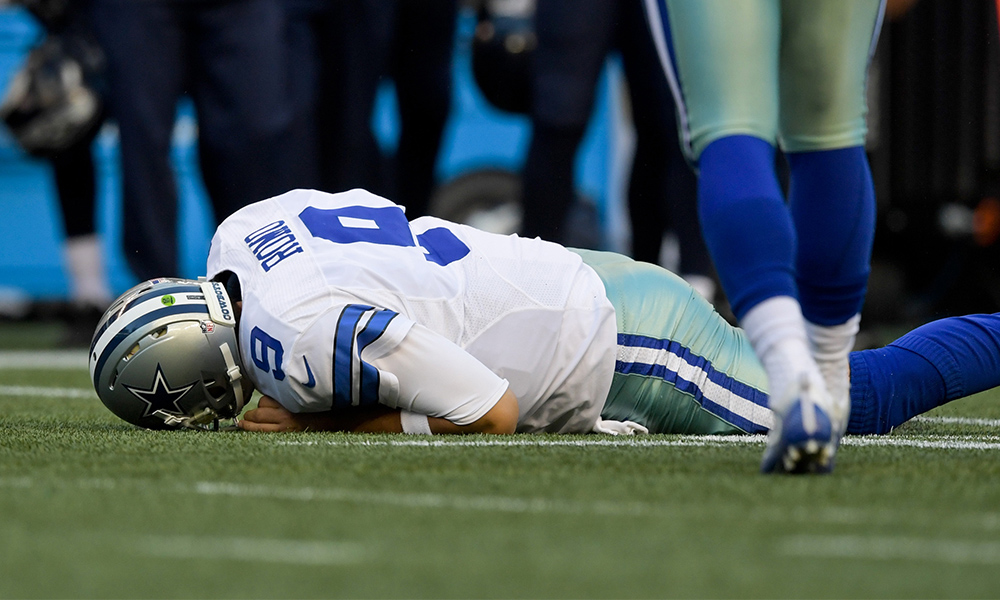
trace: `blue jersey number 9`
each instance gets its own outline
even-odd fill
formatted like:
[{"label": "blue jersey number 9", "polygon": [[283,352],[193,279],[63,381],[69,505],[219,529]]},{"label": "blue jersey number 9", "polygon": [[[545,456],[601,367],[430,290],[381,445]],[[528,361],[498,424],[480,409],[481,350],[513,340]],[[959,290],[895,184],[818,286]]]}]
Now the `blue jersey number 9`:
[{"label": "blue jersey number 9", "polygon": [[[361,242],[404,247],[415,247],[412,233],[403,211],[396,207],[349,206],[333,209],[305,208],[298,216],[313,236],[341,244]],[[417,242],[425,251],[425,260],[444,266],[462,258],[469,253],[470,249],[447,228],[433,228],[417,236]]]},{"label": "blue jersey number 9", "polygon": [[[279,381],[285,379],[285,374],[281,367],[283,359],[283,348],[281,342],[255,326],[252,330],[250,336],[250,356],[256,367],[266,373],[270,372],[275,379]],[[274,359],[273,368],[271,361],[272,354]]]}]

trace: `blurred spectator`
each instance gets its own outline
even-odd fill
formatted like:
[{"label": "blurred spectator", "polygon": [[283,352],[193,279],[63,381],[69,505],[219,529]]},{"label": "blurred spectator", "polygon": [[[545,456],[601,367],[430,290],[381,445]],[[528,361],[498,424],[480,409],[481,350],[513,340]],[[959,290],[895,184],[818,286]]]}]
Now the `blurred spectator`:
[{"label": "blurred spectator", "polygon": [[105,250],[95,225],[96,193],[95,169],[91,145],[93,138],[86,138],[51,159],[56,186],[65,226],[64,260],[69,278],[71,307],[69,317],[73,325],[78,321],[88,341],[96,322],[113,299],[106,271]]},{"label": "blurred spectator", "polygon": [[[424,215],[435,183],[435,167],[444,127],[450,111],[453,41],[457,15],[457,0],[348,0],[340,2],[324,2],[316,0],[284,0],[289,13],[289,43],[298,127],[312,136],[311,145],[318,157],[316,162],[318,186],[331,192],[360,187],[393,197],[406,207],[410,219]],[[400,120],[399,140],[394,156],[384,158],[372,130],[372,120],[379,86],[390,77],[394,81]]]},{"label": "blurred spectator", "polygon": [[392,167],[394,185],[390,185],[387,193],[405,206],[410,219],[426,214],[429,200],[435,186],[435,168],[445,126],[451,109],[452,81],[452,64],[457,13],[457,0],[397,0],[397,10],[388,72],[395,83],[400,115],[400,128],[398,145]]},{"label": "blurred spectator", "polygon": [[291,138],[292,109],[287,99],[287,63],[285,57],[285,14],[278,0],[93,0],[95,29],[108,60],[110,113],[119,125],[121,146],[125,256],[139,280],[178,272],[177,187],[170,161],[171,140],[178,98],[187,93],[193,100],[199,124],[198,150],[202,177],[218,221],[242,206],[294,187],[294,167],[299,164],[298,147]]},{"label": "blurred spectator", "polygon": [[3,119],[23,149],[33,156],[47,159],[52,167],[65,230],[64,259],[69,279],[70,303],[63,315],[71,326],[69,343],[88,343],[98,320],[112,299],[105,268],[104,250],[95,226],[96,190],[92,143],[104,118],[103,54],[93,38],[88,1],[82,0],[71,3],[61,0],[23,0],[17,3],[26,7],[45,29],[46,37],[29,55],[24,66],[14,76],[0,109]]},{"label": "blurred spectator", "polygon": [[632,254],[636,259],[658,264],[663,236],[669,227],[677,236],[680,248],[679,272],[710,300],[714,295],[711,263],[701,236],[696,213],[696,178],[676,145],[677,131],[671,94],[653,45],[640,0],[539,0],[535,17],[537,44],[532,63],[533,100],[530,111],[534,132],[524,168],[524,213],[523,234],[565,243],[573,232],[566,231],[567,217],[575,198],[573,163],[593,109],[597,82],[609,52],[619,49],[631,96],[632,116],[636,132],[636,145],[629,185],[628,200],[632,234]]},{"label": "blurred spectator", "polygon": [[679,249],[678,273],[709,301],[715,298],[716,285],[711,261],[702,236],[697,214],[697,178],[675,141],[678,135],[672,95],[658,60],[640,0],[614,0],[620,7],[617,37],[631,99],[631,115],[637,135],[628,191],[628,203],[632,235],[632,254],[634,258],[656,264],[660,261],[663,236],[668,230],[676,236]]},{"label": "blurred spectator", "polygon": [[[285,38],[288,66],[289,107],[292,111],[292,123],[293,137],[303,145],[294,187],[308,189],[328,189],[331,144],[323,143],[335,129],[333,114],[338,111],[332,102],[337,101],[334,74],[343,41],[336,9],[341,3],[325,0],[283,0],[286,17],[286,31]],[[319,106],[324,106],[325,110],[319,110]]]}]

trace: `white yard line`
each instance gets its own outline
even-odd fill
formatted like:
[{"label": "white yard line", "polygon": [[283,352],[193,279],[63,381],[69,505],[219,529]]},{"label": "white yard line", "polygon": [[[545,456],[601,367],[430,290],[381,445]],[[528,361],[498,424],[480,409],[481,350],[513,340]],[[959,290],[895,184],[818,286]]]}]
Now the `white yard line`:
[{"label": "white yard line", "polygon": [[148,536],[133,540],[128,546],[138,553],[159,558],[226,560],[253,562],[279,563],[309,566],[323,566],[353,564],[360,563],[365,557],[364,547],[360,544],[345,542],[313,540],[269,539],[264,538],[199,536]]},{"label": "white yard line", "polygon": [[[586,500],[538,497],[517,497],[498,495],[471,495],[425,492],[359,490],[355,488],[293,487],[271,485],[207,481],[176,485],[153,480],[133,479],[79,479],[39,480],[29,477],[0,478],[0,489],[20,490],[57,488],[72,494],[81,491],[116,492],[120,490],[138,490],[157,494],[172,493],[189,498],[193,495],[222,498],[243,505],[250,500],[279,500],[284,507],[289,502],[316,503],[347,503],[365,506],[381,506],[396,509],[439,510],[536,515],[580,515],[607,518],[649,518],[667,515],[695,514],[704,509],[702,505],[657,502]],[[891,523],[904,523],[908,525],[939,524],[942,516],[936,511],[905,510],[901,511],[863,507],[813,505],[790,509],[783,507],[769,509],[760,506],[743,518],[766,523],[799,523],[810,526],[821,524],[839,527],[850,526],[869,527]],[[949,520],[957,529],[980,532],[1000,530],[1000,512],[955,512],[948,515]],[[168,540],[153,545],[158,555],[184,555],[190,539]],[[809,545],[800,538],[789,538],[795,543]]]},{"label": "white yard line", "polygon": [[445,447],[557,447],[561,446],[576,447],[644,447],[681,446],[704,446],[734,444],[751,444],[764,443],[767,438],[762,435],[747,435],[725,436],[706,435],[702,436],[680,436],[675,438],[665,439],[640,435],[614,437],[610,438],[585,435],[566,435],[564,439],[536,438],[521,436],[511,439],[505,438],[468,440],[456,437],[392,440],[370,440],[360,436],[356,438],[332,440],[300,441],[276,441],[276,445],[301,446],[342,446]]},{"label": "white yard line", "polygon": [[[89,490],[113,491],[126,489],[153,490],[158,493],[171,492],[187,497],[194,495],[221,497],[240,501],[261,499],[308,503],[313,502],[348,503],[369,506],[388,506],[393,508],[524,514],[584,515],[602,517],[648,517],[667,514],[679,514],[691,512],[691,506],[644,502],[584,500],[536,497],[514,497],[498,495],[472,495],[395,491],[369,491],[345,488],[293,487],[205,481],[166,487],[159,481],[135,479],[64,479],[56,481],[18,477],[0,479],[0,490],[5,488],[21,490],[49,486],[70,491]],[[891,514],[875,515],[876,511],[846,507],[803,507],[798,510],[755,510],[752,517],[758,521],[817,523],[843,525],[883,523],[893,520]],[[980,530],[987,517],[979,517],[975,523]],[[992,523],[1000,523],[1000,517],[990,514]]]},{"label": "white yard line", "polygon": [[915,421],[936,424],[949,424],[970,425],[990,427],[1000,427],[1000,419],[971,418],[963,417],[924,416],[918,416],[913,419]]},{"label": "white yard line", "polygon": [[[119,490],[153,490],[160,494],[166,491],[189,497],[193,494],[234,499],[269,499],[299,502],[328,502],[386,506],[414,509],[433,509],[538,514],[543,513],[609,516],[636,516],[662,514],[671,507],[652,503],[609,501],[580,501],[535,497],[475,496],[438,493],[380,491],[370,491],[342,488],[293,487],[205,481],[179,485],[164,485],[159,481],[134,479],[79,479],[39,480],[29,477],[0,478],[0,489],[15,489],[20,490],[51,487],[72,492],[82,490],[114,491]],[[837,522],[842,524],[844,516],[838,513]],[[787,520],[790,516],[784,512],[780,517]],[[810,520],[816,520],[816,515],[809,515]]]},{"label": "white yard line", "polygon": [[0,396],[22,396],[56,398],[79,398],[96,399],[96,394],[93,389],[75,388],[68,388],[25,386],[8,386],[0,385]]},{"label": "white yard line", "polygon": [[261,498],[300,501],[348,502],[365,505],[384,505],[410,508],[519,513],[589,514],[606,516],[645,515],[660,513],[664,508],[647,503],[633,502],[577,501],[543,498],[522,498],[498,496],[473,496],[433,493],[377,492],[338,488],[289,488],[261,485],[211,482],[199,482],[194,485],[196,493],[211,496],[222,496],[240,498]]},{"label": "white yard line", "polygon": [[[251,484],[216,482],[198,482],[193,485],[197,494],[230,497],[240,500],[255,499],[307,502],[344,502],[368,506],[378,505],[410,509],[438,509],[458,511],[483,511],[493,513],[580,515],[636,518],[697,513],[703,506],[654,502],[582,500],[536,497],[483,496],[387,491],[368,491],[340,488],[296,488]],[[804,506],[793,509],[782,507],[771,509],[760,507],[744,518],[761,522],[816,524],[843,526],[871,526],[902,521],[908,524],[940,523],[940,516],[937,512],[902,511],[830,505],[826,506]],[[1000,530],[1000,513],[953,513],[948,517],[955,523],[975,531]]]},{"label": "white yard line", "polygon": [[[762,435],[702,436],[680,436],[667,439],[637,435],[611,438],[592,438],[588,436],[569,436],[565,439],[527,439],[523,437],[512,439],[502,438],[483,440],[442,439],[388,440],[344,439],[320,441],[276,441],[276,445],[301,446],[340,446],[457,447],[517,447],[521,446],[550,447],[568,446],[573,447],[701,447],[727,445],[757,445],[765,443],[766,437]],[[935,436],[927,438],[912,438],[891,436],[846,436],[842,443],[846,446],[869,447],[912,447],[936,449],[1000,450],[1000,436]]]},{"label": "white yard line", "polygon": [[863,560],[903,560],[938,563],[992,565],[1000,564],[1000,542],[989,542],[909,537],[855,536],[847,535],[821,536],[805,535],[785,538],[778,545],[780,553],[799,557],[844,558]]},{"label": "white yard line", "polygon": [[0,351],[0,370],[6,369],[29,370],[86,370],[88,366],[88,351],[84,349],[70,349],[64,350],[14,351]]},{"label": "white yard line", "polygon": [[963,450],[1000,450],[1000,437],[996,436],[930,436],[926,438],[920,438],[889,436],[863,436],[843,438],[843,445],[848,446],[877,447],[910,447],[926,449]]},{"label": "white yard line", "polygon": [[34,486],[35,482],[31,477],[14,477],[12,478],[0,478],[0,488],[9,488],[16,489],[21,488],[26,489]]}]

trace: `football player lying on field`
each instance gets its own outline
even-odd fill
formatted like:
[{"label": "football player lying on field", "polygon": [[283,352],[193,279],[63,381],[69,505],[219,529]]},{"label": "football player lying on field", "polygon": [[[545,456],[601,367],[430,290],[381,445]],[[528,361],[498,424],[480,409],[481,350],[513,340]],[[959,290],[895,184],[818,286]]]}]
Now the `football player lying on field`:
[{"label": "football player lying on field", "polygon": [[[221,418],[238,418],[255,387],[264,397],[237,422],[246,431],[321,430],[431,434],[541,432],[576,433],[767,433],[774,421],[767,404],[766,376],[742,332],[730,325],[682,279],[661,268],[612,253],[574,250],[540,240],[492,234],[427,216],[407,222],[402,207],[360,189],[337,194],[298,190],[245,207],[224,221],[213,238],[207,265],[208,280],[154,279],[127,291],[108,309],[92,340],[89,369],[98,394],[109,410],[129,422],[149,428],[203,427]],[[853,434],[884,433],[913,417],[948,401],[1000,385],[1000,314],[947,318],[922,326],[884,348],[850,355],[852,409],[833,425]]]}]

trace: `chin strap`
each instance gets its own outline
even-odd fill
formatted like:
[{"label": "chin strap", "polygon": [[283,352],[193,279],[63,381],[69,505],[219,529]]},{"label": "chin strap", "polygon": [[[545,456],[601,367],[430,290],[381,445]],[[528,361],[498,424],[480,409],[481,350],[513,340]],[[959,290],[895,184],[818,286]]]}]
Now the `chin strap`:
[{"label": "chin strap", "polygon": [[235,424],[235,419],[233,425],[220,428],[219,423],[218,414],[211,407],[206,407],[197,413],[191,416],[178,416],[162,410],[153,411],[153,415],[163,420],[166,425],[170,427],[189,429],[200,431],[227,431],[239,429]]},{"label": "chin strap", "polygon": [[236,361],[228,343],[223,343],[220,348],[227,367],[227,374],[235,392],[236,400],[236,404],[235,417],[242,411],[244,404],[244,398],[242,382],[242,373],[240,367]]}]

